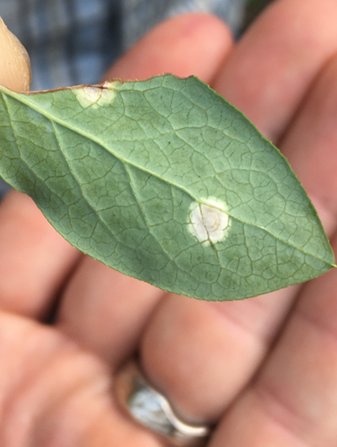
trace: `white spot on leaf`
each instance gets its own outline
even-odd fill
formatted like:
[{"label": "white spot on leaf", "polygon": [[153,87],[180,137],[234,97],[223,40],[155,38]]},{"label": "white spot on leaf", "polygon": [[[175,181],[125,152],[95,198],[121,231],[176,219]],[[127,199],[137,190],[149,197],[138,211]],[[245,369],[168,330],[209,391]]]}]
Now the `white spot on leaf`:
[{"label": "white spot on leaf", "polygon": [[224,203],[214,200],[207,200],[208,205],[195,202],[190,206],[190,215],[189,213],[190,223],[189,227],[192,234],[201,242],[208,244],[212,243],[214,244],[224,239],[226,235],[226,230],[229,224],[229,218]]},{"label": "white spot on leaf", "polygon": [[80,104],[84,108],[90,107],[97,108],[101,106],[107,105],[112,103],[116,95],[114,88],[114,82],[105,82],[102,87],[88,86],[78,89],[74,90],[77,99]]}]

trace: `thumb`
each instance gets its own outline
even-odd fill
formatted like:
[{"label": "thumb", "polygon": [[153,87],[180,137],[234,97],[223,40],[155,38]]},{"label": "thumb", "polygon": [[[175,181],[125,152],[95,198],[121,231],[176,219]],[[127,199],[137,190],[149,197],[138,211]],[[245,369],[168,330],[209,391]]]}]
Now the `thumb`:
[{"label": "thumb", "polygon": [[21,43],[8,29],[0,16],[0,85],[1,85],[15,91],[29,91],[31,80],[31,68],[28,53]]}]

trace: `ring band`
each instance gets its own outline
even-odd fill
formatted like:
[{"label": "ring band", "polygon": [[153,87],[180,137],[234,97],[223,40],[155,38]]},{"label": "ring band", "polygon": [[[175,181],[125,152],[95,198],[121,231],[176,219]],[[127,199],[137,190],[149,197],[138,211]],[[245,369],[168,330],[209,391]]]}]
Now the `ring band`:
[{"label": "ring band", "polygon": [[168,400],[148,383],[134,362],[129,362],[126,367],[121,370],[116,379],[116,391],[118,399],[124,408],[136,421],[163,437],[173,445],[179,447],[201,447],[205,444],[210,433],[210,428],[205,425],[189,425],[182,421],[174,412]]}]

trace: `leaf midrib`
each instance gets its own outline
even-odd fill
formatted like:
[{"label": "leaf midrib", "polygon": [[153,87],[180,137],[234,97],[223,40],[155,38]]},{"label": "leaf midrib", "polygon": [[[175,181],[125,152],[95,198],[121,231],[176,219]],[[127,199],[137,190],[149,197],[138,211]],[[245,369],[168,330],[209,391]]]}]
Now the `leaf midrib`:
[{"label": "leaf midrib", "polygon": [[13,98],[22,104],[24,104],[37,112],[52,122],[55,122],[64,127],[99,145],[109,153],[125,165],[129,165],[162,181],[164,181],[174,187],[181,190],[195,201],[200,204],[212,207],[226,213],[233,219],[241,223],[263,231],[279,241],[301,252],[306,255],[318,260],[334,268],[335,265],[292,244],[278,237],[264,227],[261,227],[252,223],[244,221],[234,216],[229,212],[212,204],[203,201],[196,197],[183,186],[175,184],[168,180],[164,179],[157,174],[150,171],[143,167],[141,167],[122,157],[109,148],[102,140],[74,126],[73,127],[64,120],[54,116],[43,108],[34,103],[29,100],[30,95],[27,95],[23,93],[20,94],[0,86],[0,89],[2,96],[6,95]]}]

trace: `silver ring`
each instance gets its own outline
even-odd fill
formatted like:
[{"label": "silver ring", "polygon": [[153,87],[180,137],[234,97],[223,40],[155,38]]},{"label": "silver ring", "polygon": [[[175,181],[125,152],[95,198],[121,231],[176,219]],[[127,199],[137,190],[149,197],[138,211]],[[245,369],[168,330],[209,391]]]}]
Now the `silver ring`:
[{"label": "silver ring", "polygon": [[130,362],[126,367],[121,370],[116,379],[116,391],[119,402],[134,420],[162,437],[172,445],[179,447],[200,447],[205,445],[210,433],[210,428],[205,425],[190,425],[181,420],[174,412],[168,400],[148,383],[134,362]]}]

